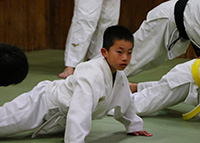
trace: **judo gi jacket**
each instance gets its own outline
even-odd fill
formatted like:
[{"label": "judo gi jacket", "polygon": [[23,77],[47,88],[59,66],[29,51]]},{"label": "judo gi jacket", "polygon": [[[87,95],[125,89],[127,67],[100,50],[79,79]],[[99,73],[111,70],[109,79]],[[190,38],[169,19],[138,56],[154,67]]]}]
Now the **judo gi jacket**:
[{"label": "judo gi jacket", "polygon": [[108,111],[114,108],[116,109],[115,111],[114,118],[123,123],[126,128],[127,132],[140,131],[143,127],[141,118],[136,115],[134,111],[132,102],[130,96],[130,91],[128,81],[123,71],[117,71],[114,83],[113,82],[113,77],[109,66],[104,58],[100,57],[100,58],[95,59],[88,62],[79,64],[76,69],[74,75],[69,77],[61,82],[59,81],[55,81],[48,85],[47,94],[47,99],[49,104],[49,108],[55,108],[57,105],[60,110],[66,116],[65,143],[83,143],[85,138],[89,133],[91,128],[91,123],[92,119],[98,119],[103,117],[107,115]]},{"label": "judo gi jacket", "polygon": [[147,18],[141,25],[137,31],[133,34],[134,38],[134,45],[132,57],[131,62],[125,70],[126,75],[129,76],[135,75],[144,70],[146,70],[159,65],[168,59],[172,59],[186,52],[190,42],[191,41],[200,48],[200,42],[199,38],[200,36],[200,17],[199,19],[200,11],[200,0],[189,0],[186,5],[184,13],[184,18],[183,16],[184,22],[185,30],[190,40],[186,40],[182,38],[179,39],[180,35],[175,22],[174,13],[174,8],[177,0],[171,0],[166,2],[165,2],[156,7],[147,14]]}]

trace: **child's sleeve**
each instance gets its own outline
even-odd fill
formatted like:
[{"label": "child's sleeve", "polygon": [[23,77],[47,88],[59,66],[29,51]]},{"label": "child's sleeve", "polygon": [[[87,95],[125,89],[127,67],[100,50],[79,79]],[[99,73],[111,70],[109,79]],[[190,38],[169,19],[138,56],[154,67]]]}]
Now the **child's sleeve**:
[{"label": "child's sleeve", "polygon": [[129,133],[141,131],[143,130],[143,122],[142,118],[141,118],[137,115],[136,114],[134,110],[134,106],[135,105],[131,104],[128,109],[126,113],[125,114],[121,114],[120,112],[120,108],[115,108],[114,118],[118,121],[122,123],[125,127],[126,128],[126,132]]},{"label": "child's sleeve", "polygon": [[115,93],[115,97],[118,101],[117,107],[116,105],[115,107],[114,118],[120,122],[125,126],[127,133],[141,131],[143,130],[143,120],[137,115],[136,115],[134,107],[134,102],[132,101],[130,88],[129,87],[128,78],[127,80],[126,76],[122,75],[123,80],[119,80],[118,82],[118,86],[116,89]]},{"label": "child's sleeve", "polygon": [[79,143],[83,143],[86,135],[88,134],[91,128],[92,114],[93,101],[91,93],[92,93],[90,88],[88,84],[83,81],[79,82],[78,81],[76,87],[75,85],[73,96],[71,101],[69,110],[67,116],[65,134],[65,142],[70,143],[74,142]]},{"label": "child's sleeve", "polygon": [[94,99],[94,92],[96,92],[95,87],[95,82],[92,81],[91,78],[87,78],[87,76],[83,77],[78,77],[76,80],[76,84],[74,85],[74,89],[73,93],[72,98],[67,116],[65,134],[65,142],[70,143],[84,143],[85,138],[89,133],[91,129],[92,115],[93,107],[94,109],[97,104],[97,100]]}]

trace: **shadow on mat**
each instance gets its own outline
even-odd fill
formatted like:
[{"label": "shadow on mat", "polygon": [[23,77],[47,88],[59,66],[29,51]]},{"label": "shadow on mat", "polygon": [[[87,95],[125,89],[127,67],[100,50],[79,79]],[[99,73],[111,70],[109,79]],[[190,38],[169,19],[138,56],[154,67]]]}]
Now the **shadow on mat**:
[{"label": "shadow on mat", "polygon": [[[51,139],[55,140],[53,142],[55,142],[55,141],[59,143],[64,143],[64,135],[62,134],[55,134],[51,135],[42,135],[41,137],[41,135],[36,138],[32,139],[30,138],[32,137],[28,136],[21,138],[23,137],[14,137],[10,138],[12,137],[6,138],[0,138],[0,141],[5,141],[5,142],[9,141],[13,142],[12,141],[22,142],[35,143],[42,143],[40,142],[44,143],[48,142],[51,143],[51,141],[52,143]],[[124,132],[115,132],[117,133],[109,134],[109,135],[98,138],[96,137],[98,136],[86,138],[86,143],[117,143],[122,141],[128,138],[133,137],[133,136],[128,135]]]},{"label": "shadow on mat", "polygon": [[124,132],[115,132],[117,133],[110,134],[106,136],[100,137],[102,138],[94,139],[90,139],[90,137],[86,139],[86,142],[89,143],[116,143],[121,142],[126,139],[134,137],[135,136],[128,135]]},{"label": "shadow on mat", "polygon": [[31,138],[32,133],[21,133],[19,134],[7,137],[0,138],[0,141],[29,141],[29,142],[31,141],[45,139],[61,138],[62,140],[64,137],[64,133],[49,134],[45,135],[39,135],[35,138]]}]

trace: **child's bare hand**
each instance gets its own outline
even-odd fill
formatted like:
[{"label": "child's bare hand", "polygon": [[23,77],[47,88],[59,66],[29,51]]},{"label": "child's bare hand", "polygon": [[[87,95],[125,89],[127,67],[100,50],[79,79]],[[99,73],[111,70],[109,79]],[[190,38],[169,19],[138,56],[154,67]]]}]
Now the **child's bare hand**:
[{"label": "child's bare hand", "polygon": [[140,132],[136,132],[128,133],[128,135],[138,136],[142,135],[140,136],[145,136],[150,137],[154,134],[149,133],[146,131],[138,131]]},{"label": "child's bare hand", "polygon": [[132,93],[137,92],[137,84],[135,83],[129,83],[129,86]]}]

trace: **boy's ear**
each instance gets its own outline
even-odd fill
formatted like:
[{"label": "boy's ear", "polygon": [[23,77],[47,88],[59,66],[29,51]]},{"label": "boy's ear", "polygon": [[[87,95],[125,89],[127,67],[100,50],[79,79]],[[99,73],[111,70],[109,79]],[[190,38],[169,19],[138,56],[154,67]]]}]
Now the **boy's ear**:
[{"label": "boy's ear", "polygon": [[108,51],[104,48],[101,48],[101,54],[104,55],[102,56],[106,58],[107,56]]}]

